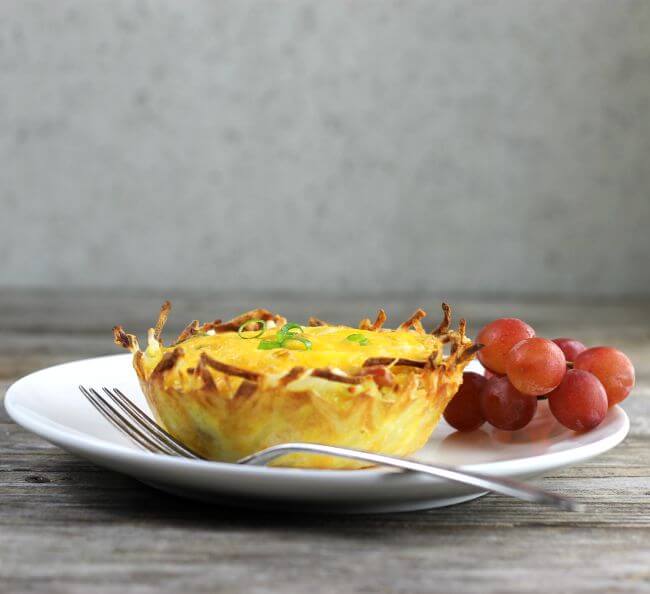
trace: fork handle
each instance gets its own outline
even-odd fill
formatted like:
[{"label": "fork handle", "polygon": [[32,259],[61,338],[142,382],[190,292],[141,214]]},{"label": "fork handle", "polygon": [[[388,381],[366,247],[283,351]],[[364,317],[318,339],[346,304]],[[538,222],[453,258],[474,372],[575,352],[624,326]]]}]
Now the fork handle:
[{"label": "fork handle", "polygon": [[426,464],[412,460],[383,455],[365,451],[313,443],[301,443],[297,442],[277,445],[260,451],[239,460],[239,464],[262,465],[287,454],[300,452],[305,453],[322,454],[368,462],[373,464],[398,468],[405,470],[414,471],[468,485],[530,502],[553,506],[564,510],[578,511],[581,507],[570,499],[518,481],[462,470],[450,466]]}]

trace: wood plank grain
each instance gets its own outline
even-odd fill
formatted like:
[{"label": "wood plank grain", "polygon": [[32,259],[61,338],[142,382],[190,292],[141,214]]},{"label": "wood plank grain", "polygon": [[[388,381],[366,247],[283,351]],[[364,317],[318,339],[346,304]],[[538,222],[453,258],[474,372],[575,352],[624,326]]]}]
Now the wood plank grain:
[{"label": "wood plank grain", "polygon": [[[128,477],[101,468],[74,457],[14,425],[2,409],[0,413],[0,592],[165,592],[190,591],[231,592],[445,592],[650,592],[650,307],[647,303],[607,304],[564,304],[546,300],[524,303],[474,302],[460,299],[457,311],[478,325],[491,318],[513,312],[533,322],[540,333],[551,336],[568,333],[591,343],[612,343],[630,354],[638,370],[638,386],[624,405],[631,419],[631,434],[621,446],[587,463],[549,473],[537,483],[586,503],[586,510],[579,514],[560,512],[493,495],[459,506],[419,513],[369,516],[327,516],[266,512],[190,502],[153,490]],[[12,291],[0,293],[0,396],[17,376],[54,363],[114,352],[109,327],[122,320],[141,333],[154,318],[160,301],[158,295],[118,295],[112,292],[55,293]],[[315,296],[178,294],[176,301],[176,329],[196,315],[206,318],[233,314],[262,304],[284,311],[297,320],[313,314],[321,318],[353,321],[386,304],[398,321],[424,302],[421,295],[343,298]]]},{"label": "wood plank grain", "polygon": [[419,292],[368,294],[339,296],[325,293],[237,292],[126,292],[115,290],[79,290],[75,291],[4,289],[0,294],[0,328],[38,334],[51,331],[72,332],[78,335],[90,333],[104,333],[117,323],[141,332],[154,323],[162,300],[171,298],[173,307],[169,323],[171,328],[180,329],[191,319],[211,320],[217,317],[226,318],[257,307],[267,307],[297,320],[306,320],[311,314],[326,320],[354,323],[383,307],[393,324],[403,321],[418,307],[424,307],[430,316],[426,319],[431,324],[440,317],[440,303],[443,299],[453,305],[455,320],[465,316],[470,323],[481,324],[504,315],[521,317],[533,325],[562,329],[583,329],[587,332],[599,332],[604,328],[614,337],[617,329],[628,329],[648,339],[650,310],[647,300],[623,300],[615,302],[558,301],[551,298],[518,300],[493,297],[478,301],[459,295],[437,295]]},{"label": "wood plank grain", "polygon": [[[627,529],[577,528],[570,531],[534,526],[518,528],[507,526],[465,530],[410,522],[401,517],[393,521],[363,523],[363,529],[338,521],[288,525],[254,515],[242,523],[219,517],[194,525],[189,539],[187,527],[145,523],[113,523],[92,531],[87,525],[53,526],[46,531],[27,527],[14,537],[11,547],[0,541],[0,555],[4,561],[0,574],[7,591],[146,592],[210,591],[215,592],[470,592],[647,592],[649,584],[647,534],[644,530]],[[21,552],[46,539],[47,546],[38,545],[34,552],[39,559],[47,558],[47,563],[25,563]]]}]

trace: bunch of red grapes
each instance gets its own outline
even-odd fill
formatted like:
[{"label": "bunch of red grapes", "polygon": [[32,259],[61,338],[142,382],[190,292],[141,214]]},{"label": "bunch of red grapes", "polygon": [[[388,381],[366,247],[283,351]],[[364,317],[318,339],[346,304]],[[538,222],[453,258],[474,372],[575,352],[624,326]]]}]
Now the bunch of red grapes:
[{"label": "bunch of red grapes", "polygon": [[538,399],[547,398],[551,414],[564,426],[575,431],[587,431],[599,425],[603,420],[609,408],[625,399],[633,388],[635,379],[634,367],[628,357],[619,350],[603,346],[588,348],[580,341],[568,338],[547,339],[536,336],[533,328],[521,320],[514,318],[502,318],[487,324],[477,335],[476,342],[484,345],[477,357],[486,369],[485,376],[465,371],[462,385],[444,412],[445,420],[458,431],[473,431],[486,421],[498,429],[514,431],[525,427],[535,415]]}]

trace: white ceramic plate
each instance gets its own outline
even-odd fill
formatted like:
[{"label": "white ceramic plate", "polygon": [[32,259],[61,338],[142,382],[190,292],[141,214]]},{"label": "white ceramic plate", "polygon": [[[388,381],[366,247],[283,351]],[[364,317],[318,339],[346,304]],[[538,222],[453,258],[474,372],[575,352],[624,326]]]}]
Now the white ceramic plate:
[{"label": "white ceramic plate", "polygon": [[[143,482],[172,493],[207,501],[261,507],[285,507],[342,513],[404,511],[438,507],[467,501],[484,494],[478,489],[414,473],[379,469],[340,471],[252,467],[224,463],[187,460],[144,452],[110,425],[81,395],[77,385],[118,387],[141,407],[148,410],[131,365],[131,355],[118,355],[67,363],[31,374],[12,385],[6,396],[6,409],[14,421],[56,445],[105,467],[130,475]],[[413,456],[421,461],[454,465],[499,476],[529,478],[591,458],[612,448],[623,440],[630,428],[626,412],[617,406],[611,409],[602,425],[588,433],[578,434],[563,428],[551,417],[545,402],[541,402],[536,416],[526,429],[515,432],[503,432],[485,425],[475,432],[462,434],[454,431],[442,421],[425,448]],[[481,369],[475,361],[470,368]]]}]

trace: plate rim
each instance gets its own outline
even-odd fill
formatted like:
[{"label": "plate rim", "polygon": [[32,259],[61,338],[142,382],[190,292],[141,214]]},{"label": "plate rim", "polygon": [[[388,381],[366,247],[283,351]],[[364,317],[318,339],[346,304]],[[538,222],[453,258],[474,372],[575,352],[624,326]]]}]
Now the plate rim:
[{"label": "plate rim", "polygon": [[[154,464],[172,469],[190,466],[199,470],[233,474],[248,473],[262,477],[271,476],[278,478],[286,477],[292,480],[350,482],[350,480],[371,484],[387,474],[396,474],[388,469],[356,470],[302,469],[295,468],[239,465],[227,462],[196,460],[160,455],[110,442],[76,430],[66,430],[57,422],[51,420],[20,402],[20,391],[38,375],[68,366],[119,358],[131,358],[128,354],[115,354],[69,361],[34,371],[12,383],[5,394],[4,405],[9,417],[20,426],[57,446],[80,455],[79,451],[87,451],[103,457],[111,457],[137,464],[143,463]],[[624,409],[617,405],[609,411],[615,411],[618,426],[609,434],[593,442],[558,452],[550,452],[514,459],[458,465],[462,469],[493,474],[497,476],[515,476],[540,474],[552,469],[582,462],[606,452],[621,443],[629,433],[630,421]],[[451,483],[443,479],[427,477],[430,482]],[[415,479],[417,473],[402,473],[404,478]],[[570,453],[570,461],[565,460]]]}]

